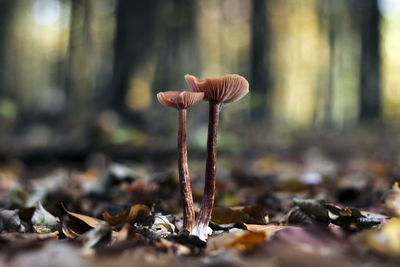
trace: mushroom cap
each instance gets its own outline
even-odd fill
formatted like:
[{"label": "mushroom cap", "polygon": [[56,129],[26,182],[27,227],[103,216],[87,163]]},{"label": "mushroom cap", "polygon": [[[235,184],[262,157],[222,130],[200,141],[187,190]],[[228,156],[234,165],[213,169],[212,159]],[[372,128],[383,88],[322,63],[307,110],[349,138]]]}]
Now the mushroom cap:
[{"label": "mushroom cap", "polygon": [[166,106],[171,107],[178,109],[185,109],[192,106],[196,105],[198,103],[203,100],[204,94],[205,93],[199,92],[177,91],[167,91],[165,92],[161,92],[157,94],[157,98],[160,103]]},{"label": "mushroom cap", "polygon": [[239,75],[235,74],[231,74],[227,75],[217,78],[207,78],[203,80],[196,77],[192,75],[186,74],[185,79],[188,85],[192,91],[197,92],[204,92],[204,100],[209,101],[213,101],[221,103],[226,103],[233,102],[237,101],[246,95],[249,91],[249,84],[247,80],[243,77]]}]

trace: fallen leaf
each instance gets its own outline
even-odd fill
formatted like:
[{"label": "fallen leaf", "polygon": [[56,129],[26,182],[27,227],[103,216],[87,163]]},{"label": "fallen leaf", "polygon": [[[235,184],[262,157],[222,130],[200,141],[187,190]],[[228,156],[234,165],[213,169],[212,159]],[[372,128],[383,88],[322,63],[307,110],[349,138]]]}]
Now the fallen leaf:
[{"label": "fallen leaf", "polygon": [[304,212],[297,206],[291,209],[285,217],[287,218],[282,220],[285,221],[289,224],[302,225],[310,225],[314,223],[314,221],[309,215]]},{"label": "fallen leaf", "polygon": [[126,223],[117,234],[115,242],[122,242],[127,240],[130,239],[137,237],[137,235],[134,229],[131,224],[127,223]]},{"label": "fallen leaf", "polygon": [[82,242],[83,242],[82,250],[84,255],[91,255],[94,253],[94,249],[102,247],[108,244],[111,240],[111,229],[110,225],[106,222],[102,221],[102,222],[98,224],[95,228],[82,235],[77,239]]},{"label": "fallen leaf", "polygon": [[244,232],[236,232],[235,234],[235,238],[232,242],[228,243],[225,247],[229,249],[233,249],[239,252],[248,251],[248,250],[252,250],[264,243],[265,243],[266,239],[266,235],[265,232],[264,232],[242,231]]},{"label": "fallen leaf", "polygon": [[266,215],[267,215],[265,211],[262,207],[258,206],[248,206],[246,207],[215,207],[212,212],[211,219],[214,223],[221,224],[238,223],[261,224],[266,224]]},{"label": "fallen leaf", "polygon": [[174,219],[176,219],[172,216],[168,216],[159,214],[155,214],[153,223],[150,229],[153,231],[160,233],[162,233],[171,234],[175,232],[176,228],[174,224]]},{"label": "fallen leaf", "polygon": [[126,211],[123,211],[119,214],[115,216],[111,216],[107,211],[103,213],[103,217],[104,221],[108,222],[109,224],[114,226],[122,223],[127,222],[128,215],[128,211],[124,210]]},{"label": "fallen leaf", "polygon": [[67,222],[64,221],[62,224],[62,231],[65,236],[71,239],[74,239],[80,236],[82,234],[77,232],[74,229],[68,225]]},{"label": "fallen leaf", "polygon": [[356,231],[366,229],[371,227],[380,223],[381,219],[380,217],[370,218],[366,218],[363,212],[357,209],[348,207],[341,207],[335,204],[317,200],[313,199],[296,199],[296,198],[292,200],[304,213],[313,219],[319,222],[329,223],[329,222],[339,226],[349,231]]},{"label": "fallen leaf", "polygon": [[133,223],[138,221],[146,217],[150,214],[150,210],[146,205],[138,204],[133,206],[132,206],[129,211],[123,211],[119,214],[115,216],[111,216],[108,212],[104,212],[103,215],[104,220],[109,223],[109,224],[114,226],[123,223]]},{"label": "fallen leaf", "polygon": [[[370,213],[366,213],[354,208],[345,207],[343,208],[339,206],[335,205],[331,203],[325,203],[324,205],[328,210],[329,217],[331,222],[342,227],[347,230],[352,231],[356,231],[370,228],[375,225],[379,224],[382,220],[382,215],[375,215],[378,217],[373,217],[374,214]],[[369,217],[367,217],[363,214],[369,214]]]},{"label": "fallen leaf", "polygon": [[22,224],[21,226],[21,221],[18,214],[18,210],[12,210],[0,209],[0,233],[3,229],[10,232],[20,231],[24,231],[24,228]]},{"label": "fallen leaf", "polygon": [[264,233],[267,240],[271,238],[274,234],[281,230],[286,229],[297,229],[301,227],[290,226],[274,225],[268,225],[248,224],[244,224],[247,228],[249,231],[256,232],[260,232]]},{"label": "fallen leaf", "polygon": [[136,222],[146,217],[150,214],[150,210],[146,205],[138,204],[133,206],[132,206],[129,212],[128,217],[128,222],[132,223],[135,222]]},{"label": "fallen leaf", "polygon": [[391,220],[387,223],[379,230],[370,231],[367,235],[365,241],[367,247],[374,251],[384,255],[395,256],[400,256],[400,218],[396,218]]},{"label": "fallen leaf", "polygon": [[54,231],[58,229],[60,224],[60,220],[47,211],[42,205],[40,201],[39,201],[36,207],[35,211],[32,216],[31,221],[35,232],[42,233],[49,233]]},{"label": "fallen leaf", "polygon": [[68,211],[63,205],[63,207],[64,209],[71,219],[76,219],[84,223],[93,228],[94,228],[102,222],[103,221],[96,218],[85,215],[80,214]]},{"label": "fallen leaf", "polygon": [[216,236],[212,236],[208,239],[206,249],[206,253],[213,253],[220,252],[226,250],[232,250],[241,252],[254,247],[258,245],[266,242],[266,236],[264,232],[255,232],[244,230],[245,231],[226,232]]},{"label": "fallen leaf", "polygon": [[175,229],[175,226],[169,223],[162,223],[155,225],[153,229],[154,230],[159,232],[168,233],[174,233]]},{"label": "fallen leaf", "polygon": [[321,201],[314,199],[303,199],[293,198],[293,203],[297,206],[305,213],[312,218],[318,221],[323,222],[329,222],[328,210],[321,202]]}]

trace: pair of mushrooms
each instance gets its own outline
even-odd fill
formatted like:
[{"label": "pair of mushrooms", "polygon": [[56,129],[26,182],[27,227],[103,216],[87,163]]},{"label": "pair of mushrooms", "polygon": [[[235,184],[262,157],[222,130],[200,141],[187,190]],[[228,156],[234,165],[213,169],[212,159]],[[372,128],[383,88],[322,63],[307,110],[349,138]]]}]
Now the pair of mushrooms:
[{"label": "pair of mushrooms", "polygon": [[[231,74],[216,78],[209,78],[202,80],[192,75],[185,75],[185,79],[192,92],[184,91],[170,91],[157,93],[157,97],[160,103],[166,106],[178,109],[178,157],[179,179],[183,209],[183,226],[185,230],[205,241],[207,238],[207,229],[213,207],[215,195],[216,159],[217,133],[219,118],[220,105],[224,103],[234,102],[245,96],[249,91],[249,83],[244,77],[235,74]],[[186,109],[200,102],[202,100],[209,101],[209,117],[205,179],[204,193],[199,214],[195,222],[195,216],[189,174],[187,159],[186,128]]]}]

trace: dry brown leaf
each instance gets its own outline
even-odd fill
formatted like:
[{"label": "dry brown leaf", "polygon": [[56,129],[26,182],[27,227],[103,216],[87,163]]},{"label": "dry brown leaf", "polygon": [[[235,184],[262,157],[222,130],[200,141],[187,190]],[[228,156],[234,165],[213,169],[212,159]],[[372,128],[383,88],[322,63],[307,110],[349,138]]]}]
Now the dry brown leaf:
[{"label": "dry brown leaf", "polygon": [[64,209],[68,215],[70,220],[68,221],[64,221],[62,224],[62,231],[66,237],[71,238],[69,239],[74,239],[93,228],[94,228],[102,222],[104,222],[100,220],[89,216],[71,212],[65,209],[65,206]]},{"label": "dry brown leaf", "polygon": [[269,239],[277,232],[284,229],[290,229],[288,228],[295,229],[300,228],[298,227],[291,226],[273,225],[267,225],[249,224],[244,224],[247,228],[249,231],[256,232],[260,232],[264,233],[267,240]]},{"label": "dry brown leaf", "polygon": [[94,228],[102,222],[103,221],[96,218],[85,215],[80,214],[68,211],[63,205],[63,207],[65,211],[69,216],[71,218],[73,218],[85,223],[86,224],[93,228]]},{"label": "dry brown leaf", "polygon": [[133,223],[138,221],[146,217],[150,214],[150,210],[146,205],[138,204],[133,206],[132,206],[129,211],[123,211],[119,214],[116,216],[111,216],[108,212],[104,212],[103,215],[104,220],[109,223],[109,224],[114,226],[123,223]]},{"label": "dry brown leaf", "polygon": [[125,241],[129,239],[135,238],[137,235],[135,231],[132,226],[128,223],[127,222],[117,234],[116,238],[116,242],[120,242]]},{"label": "dry brown leaf", "polygon": [[266,242],[267,238],[266,233],[262,232],[256,232],[245,230],[244,231],[232,232],[228,232],[215,236],[210,237],[207,243],[206,252],[209,253],[213,253],[224,250],[232,250],[236,251],[241,252],[253,249],[257,246]]},{"label": "dry brown leaf", "polygon": [[80,236],[80,233],[78,233],[74,230],[68,225],[64,222],[63,221],[62,227],[62,231],[65,236],[71,239],[74,239]]},{"label": "dry brown leaf", "polygon": [[114,226],[127,221],[128,215],[128,211],[124,210],[126,211],[123,211],[119,214],[115,216],[111,216],[107,211],[102,214],[103,215],[103,219],[111,225],[113,225]]},{"label": "dry brown leaf", "polygon": [[128,218],[128,222],[132,223],[135,222],[136,222],[146,217],[150,214],[150,210],[146,205],[138,204],[133,206],[132,206],[129,212]]},{"label": "dry brown leaf", "polygon": [[233,249],[240,252],[245,251],[252,250],[264,243],[265,243],[267,236],[264,232],[242,231],[244,232],[241,232],[235,233],[235,240],[229,243],[224,246],[229,249]]},{"label": "dry brown leaf", "polygon": [[215,237],[211,237],[207,245],[207,249],[209,252],[213,251],[217,251],[221,249],[232,249],[236,251],[241,252],[251,250],[264,243],[270,239],[274,234],[281,230],[291,228],[295,229],[299,227],[272,225],[245,224],[248,230],[246,231],[227,233]]},{"label": "dry brown leaf", "polygon": [[265,220],[266,214],[265,210],[259,206],[248,206],[246,207],[215,207],[212,212],[211,219],[214,223],[221,224],[238,223],[261,224],[265,224]]}]

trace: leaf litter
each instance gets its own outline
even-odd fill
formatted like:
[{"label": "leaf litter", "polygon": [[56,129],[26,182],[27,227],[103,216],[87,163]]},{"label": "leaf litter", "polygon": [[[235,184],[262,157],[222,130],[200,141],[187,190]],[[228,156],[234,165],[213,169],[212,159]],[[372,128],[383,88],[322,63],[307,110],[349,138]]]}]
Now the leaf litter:
[{"label": "leaf litter", "polygon": [[[219,171],[227,176],[218,177],[217,197],[209,226],[210,237],[206,243],[182,230],[182,217],[176,172],[159,172],[166,168],[157,166],[136,164],[111,162],[100,167],[92,166],[81,168],[58,166],[22,181],[8,170],[8,186],[0,189],[2,205],[0,211],[0,264],[7,266],[32,266],[31,260],[41,263],[51,262],[51,266],[123,266],[127,264],[144,266],[229,264],[235,266],[291,266],[295,264],[302,266],[357,266],[358,262],[372,265],[395,266],[400,255],[399,188],[396,182],[399,174],[392,162],[356,156],[336,159],[314,148],[305,152],[298,159],[268,154],[250,162],[244,161],[242,169],[233,164]],[[196,194],[202,190],[202,177],[197,175],[192,178],[195,195],[195,211],[199,209],[200,202]],[[194,160],[193,165],[203,164]],[[51,257],[55,253],[60,256]]]}]

